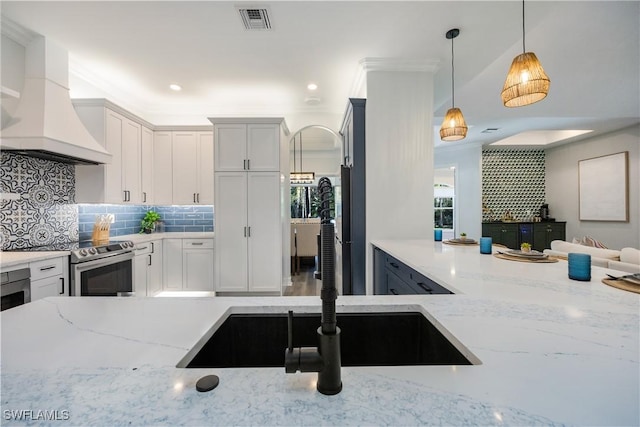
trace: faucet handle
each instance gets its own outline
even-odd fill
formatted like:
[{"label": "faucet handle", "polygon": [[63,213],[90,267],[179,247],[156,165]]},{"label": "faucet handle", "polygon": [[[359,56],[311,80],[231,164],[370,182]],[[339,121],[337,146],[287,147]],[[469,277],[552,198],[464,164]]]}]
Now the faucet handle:
[{"label": "faucet handle", "polygon": [[289,309],[288,314],[288,351],[290,354],[293,350],[293,311]]}]

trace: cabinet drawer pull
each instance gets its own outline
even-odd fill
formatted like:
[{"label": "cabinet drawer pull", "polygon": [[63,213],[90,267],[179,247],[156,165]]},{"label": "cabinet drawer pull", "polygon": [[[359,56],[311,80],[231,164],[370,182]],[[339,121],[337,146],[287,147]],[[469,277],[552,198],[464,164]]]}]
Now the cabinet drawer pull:
[{"label": "cabinet drawer pull", "polygon": [[52,266],[42,267],[41,266],[40,271],[45,271],[53,269],[57,266],[53,265]]},{"label": "cabinet drawer pull", "polygon": [[145,247],[139,247],[135,249],[137,250],[143,250],[147,249],[147,246],[143,246]]},{"label": "cabinet drawer pull", "polygon": [[196,193],[193,193],[193,202],[196,203]]},{"label": "cabinet drawer pull", "polygon": [[197,204],[198,203],[200,203],[199,197],[199,193],[196,193]]},{"label": "cabinet drawer pull", "polygon": [[247,169],[247,165],[246,167],[247,160],[245,158],[243,161],[243,170],[246,170]]},{"label": "cabinet drawer pull", "polygon": [[434,292],[433,291],[432,289],[423,282],[417,282],[417,285],[421,287],[424,290],[430,293]]},{"label": "cabinet drawer pull", "polygon": [[247,237],[251,237],[251,227],[249,226],[248,228]]},{"label": "cabinet drawer pull", "polygon": [[148,266],[151,266],[152,264],[152,257],[149,253],[148,258]]},{"label": "cabinet drawer pull", "polygon": [[399,265],[393,262],[390,262],[390,264],[393,268],[398,269],[399,269]]},{"label": "cabinet drawer pull", "polygon": [[155,253],[155,249],[154,242],[149,243],[151,244],[151,252],[152,254]]},{"label": "cabinet drawer pull", "polygon": [[143,192],[143,203],[146,203],[147,201],[146,192]]},{"label": "cabinet drawer pull", "polygon": [[247,170],[250,170],[250,159],[247,159]]},{"label": "cabinet drawer pull", "polygon": [[203,242],[192,242],[191,245],[196,246],[202,246],[203,244]]},{"label": "cabinet drawer pull", "polygon": [[245,225],[244,230],[244,237],[247,237],[247,228]]},{"label": "cabinet drawer pull", "polygon": [[391,288],[390,287],[389,292],[391,292],[391,294],[395,295],[399,295],[396,291],[395,289]]},{"label": "cabinet drawer pull", "polygon": [[63,277],[60,278],[60,279],[62,283],[62,285],[61,292],[58,294],[63,295],[65,292],[65,282]]}]

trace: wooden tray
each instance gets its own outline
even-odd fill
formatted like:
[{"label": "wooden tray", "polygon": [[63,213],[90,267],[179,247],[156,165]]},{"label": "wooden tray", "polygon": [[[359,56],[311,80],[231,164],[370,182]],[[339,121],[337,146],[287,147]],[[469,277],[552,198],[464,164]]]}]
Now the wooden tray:
[{"label": "wooden tray", "polygon": [[495,253],[493,256],[498,258],[507,260],[520,262],[539,263],[554,263],[559,261],[554,258],[528,258],[513,256],[508,255],[499,253]]},{"label": "wooden tray", "polygon": [[640,293],[640,285],[635,285],[632,283],[622,280],[606,279],[602,279],[601,282],[607,285],[613,287],[623,290],[636,293]]},{"label": "wooden tray", "polygon": [[458,242],[460,241],[443,240],[442,243],[449,245],[450,245],[471,246],[480,244],[478,243],[480,242],[473,240],[475,241],[470,241],[466,243]]}]

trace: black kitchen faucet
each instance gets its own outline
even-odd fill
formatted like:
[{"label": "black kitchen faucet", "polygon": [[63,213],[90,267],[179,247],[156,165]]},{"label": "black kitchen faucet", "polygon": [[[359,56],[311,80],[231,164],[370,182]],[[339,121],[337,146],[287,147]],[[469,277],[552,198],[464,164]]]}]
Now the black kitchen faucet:
[{"label": "black kitchen faucet", "polygon": [[317,390],[321,393],[327,395],[336,395],[342,390],[341,373],[340,331],[336,323],[336,307],[337,291],[335,281],[335,248],[334,225],[331,221],[330,208],[330,200],[333,189],[330,181],[326,176],[319,180],[318,187],[321,200],[321,231],[321,253],[322,263],[321,267],[322,287],[321,291],[322,309],[321,325],[317,331],[319,342],[318,347],[293,347],[293,311],[288,311],[288,347],[285,351],[285,373],[308,372],[318,372]]}]

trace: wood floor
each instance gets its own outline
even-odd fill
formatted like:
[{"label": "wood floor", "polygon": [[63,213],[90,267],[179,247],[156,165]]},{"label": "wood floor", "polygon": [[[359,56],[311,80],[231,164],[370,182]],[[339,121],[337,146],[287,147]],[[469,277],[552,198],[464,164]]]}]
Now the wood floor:
[{"label": "wood floor", "polygon": [[321,288],[322,282],[314,278],[314,273],[316,269],[315,258],[302,258],[300,265],[300,272],[291,276],[292,285],[284,287],[283,292],[283,296],[319,296]]}]

